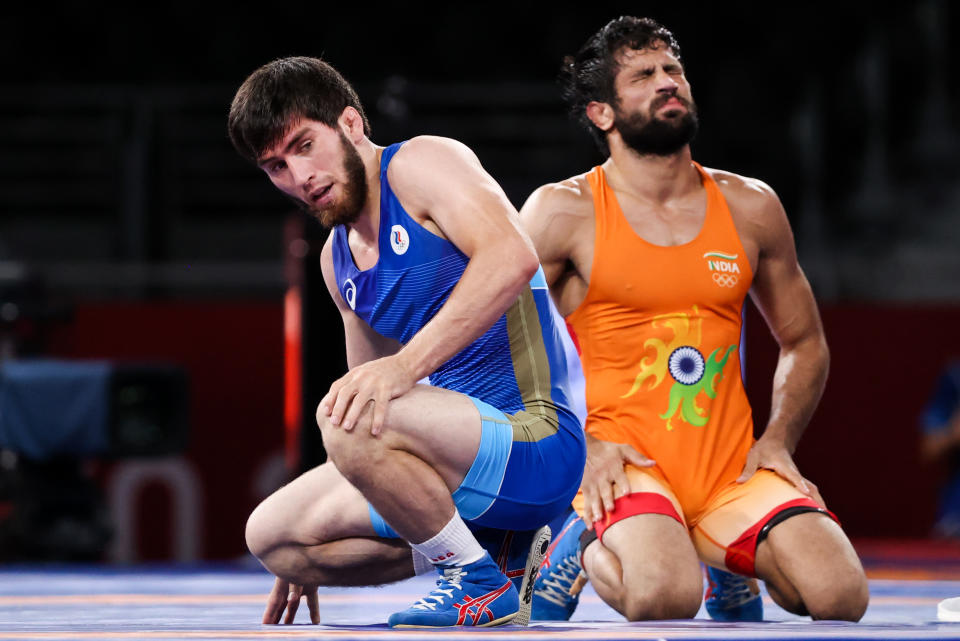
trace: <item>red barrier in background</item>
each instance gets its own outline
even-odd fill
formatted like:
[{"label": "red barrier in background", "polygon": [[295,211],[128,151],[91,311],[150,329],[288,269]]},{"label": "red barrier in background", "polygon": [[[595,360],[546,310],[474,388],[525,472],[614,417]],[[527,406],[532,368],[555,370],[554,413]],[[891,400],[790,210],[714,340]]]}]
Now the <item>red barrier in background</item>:
[{"label": "red barrier in background", "polygon": [[[256,477],[272,458],[282,455],[284,438],[283,417],[283,304],[279,302],[200,302],[86,303],[76,306],[72,323],[54,330],[49,343],[50,357],[171,362],[186,369],[190,386],[190,442],[184,457],[193,464],[200,477],[203,540],[199,548],[202,558],[223,559],[245,554],[244,527],[247,516],[263,496]],[[151,486],[142,492],[138,510],[138,558],[146,560],[170,558],[170,508],[161,488]]]},{"label": "red barrier in background", "polygon": [[[57,357],[168,361],[182,365],[189,373],[191,396],[191,439],[186,458],[197,467],[203,487],[203,557],[213,559],[233,558],[245,552],[243,532],[246,517],[262,496],[255,477],[270,459],[282,455],[284,442],[283,302],[213,302],[102,303],[78,305],[73,322],[52,333],[49,355]],[[815,481],[851,536],[925,537],[932,521],[941,470],[923,466],[919,460],[917,418],[943,365],[960,351],[960,308],[910,308],[867,306],[823,307],[822,314],[832,352],[831,376],[822,402],[795,455],[802,472]],[[752,307],[747,316],[748,388],[758,426],[765,425],[777,348],[758,313]],[[145,491],[140,512],[139,547],[143,559],[162,558],[170,552],[168,514],[161,492]]]},{"label": "red barrier in background", "polygon": [[[832,356],[830,375],[824,397],[799,446],[795,457],[801,471],[818,485],[830,508],[837,514],[849,535],[864,537],[923,537],[929,533],[935,510],[938,488],[945,471],[938,466],[924,465],[919,458],[919,414],[932,394],[935,380],[949,360],[960,356],[960,307],[913,306],[839,305],[820,308]],[[751,306],[747,318],[747,385],[758,433],[769,416],[772,377],[778,350],[759,313]]]}]

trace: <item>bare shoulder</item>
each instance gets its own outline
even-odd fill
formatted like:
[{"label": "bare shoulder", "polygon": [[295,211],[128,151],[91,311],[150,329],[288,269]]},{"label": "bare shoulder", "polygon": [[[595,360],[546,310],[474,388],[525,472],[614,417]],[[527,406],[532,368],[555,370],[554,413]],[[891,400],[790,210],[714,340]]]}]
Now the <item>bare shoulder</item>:
[{"label": "bare shoulder", "polygon": [[545,268],[555,263],[561,264],[578,253],[580,243],[592,244],[594,218],[592,193],[584,173],[559,182],[546,184],[534,191],[520,210],[521,224],[531,239]]},{"label": "bare shoulder", "polygon": [[489,194],[500,194],[500,188],[483,169],[477,156],[465,145],[453,139],[436,136],[417,136],[409,140],[399,149],[391,160],[387,172],[391,187],[409,214],[421,220],[434,219],[446,210],[458,214],[467,210]]},{"label": "bare shoulder", "polygon": [[763,181],[722,170],[710,168],[704,168],[718,185],[729,204],[747,215],[761,214],[764,210],[779,204],[779,199],[773,189]]},{"label": "bare shoulder", "polygon": [[479,164],[477,157],[471,149],[464,144],[454,139],[439,136],[423,135],[414,137],[405,142],[395,155],[388,170],[392,178],[396,174],[418,173],[426,171],[432,172],[434,167],[441,166],[451,170],[450,163],[459,161],[469,164]]},{"label": "bare shoulder", "polygon": [[784,234],[790,235],[789,226],[784,209],[775,191],[766,183],[758,179],[742,176],[731,172],[709,168],[703,168],[715,180],[726,200],[736,224],[741,233],[746,233],[764,244],[763,240],[770,241],[772,235],[778,237]]},{"label": "bare shoulder", "polygon": [[591,191],[585,173],[558,182],[545,184],[534,191],[528,198],[521,211],[521,217],[530,224],[540,222],[554,224],[569,224],[593,219],[593,200]]}]

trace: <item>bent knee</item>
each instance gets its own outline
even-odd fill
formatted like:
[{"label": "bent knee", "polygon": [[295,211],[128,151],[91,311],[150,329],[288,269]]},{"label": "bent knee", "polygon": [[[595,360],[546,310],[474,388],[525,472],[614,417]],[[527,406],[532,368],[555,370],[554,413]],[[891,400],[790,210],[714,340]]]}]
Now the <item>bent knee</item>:
[{"label": "bent knee", "polygon": [[305,546],[296,542],[284,524],[271,517],[270,505],[264,506],[265,500],[248,518],[245,530],[246,543],[249,551],[269,571],[279,577],[296,582],[311,565],[305,554]]},{"label": "bent knee", "polygon": [[765,579],[764,582],[769,595],[775,603],[788,612],[801,616],[808,616],[809,614],[803,601],[799,593],[791,584],[787,583],[783,577],[779,577],[779,583],[769,578]]},{"label": "bent knee", "polygon": [[291,492],[288,486],[279,490],[262,501],[248,517],[245,528],[245,540],[249,551],[262,562],[270,552],[285,545],[296,543],[298,538],[297,532],[305,528],[305,520],[310,518],[310,509],[297,509],[297,504],[291,505]]},{"label": "bent knee", "polygon": [[622,602],[623,606],[622,614],[630,621],[678,619],[689,619],[695,617],[700,607],[702,596],[702,583],[696,584],[689,582],[668,582],[648,582],[644,585],[625,589]]},{"label": "bent knee", "polygon": [[269,551],[273,549],[280,543],[276,524],[267,516],[270,510],[265,501],[254,509],[247,520],[245,530],[245,538],[247,547],[251,554],[262,560]]},{"label": "bent knee", "polygon": [[321,433],[324,443],[325,449],[329,448],[328,443],[327,445],[328,440],[332,442],[336,437],[338,431],[342,431],[338,427],[333,425],[328,415],[318,406],[315,417],[317,425]]},{"label": "bent knee", "polygon": [[630,621],[641,621],[679,619],[690,619],[695,617],[700,607],[700,599],[678,598],[667,595],[652,595],[639,598],[629,597],[624,604],[623,615]]},{"label": "bent knee", "polygon": [[811,617],[816,620],[826,620],[859,621],[866,611],[869,600],[869,590],[865,575],[833,583],[829,590],[805,599],[804,604]]},{"label": "bent knee", "polygon": [[359,424],[348,431],[337,425],[332,424],[329,418],[318,408],[317,415],[317,421],[321,434],[325,450],[329,460],[335,464],[340,472],[349,477],[349,473],[356,467],[360,469],[367,469],[372,463],[371,457],[378,455],[386,444],[386,439],[373,437],[370,432],[369,425]]}]

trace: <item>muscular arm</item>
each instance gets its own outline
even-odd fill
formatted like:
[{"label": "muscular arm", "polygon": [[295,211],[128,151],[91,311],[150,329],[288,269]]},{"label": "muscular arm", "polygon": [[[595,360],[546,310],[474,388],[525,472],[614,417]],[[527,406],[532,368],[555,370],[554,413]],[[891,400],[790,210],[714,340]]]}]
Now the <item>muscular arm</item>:
[{"label": "muscular arm", "polygon": [[400,201],[411,215],[432,224],[469,259],[465,271],[443,307],[397,354],[416,380],[429,374],[489,329],[516,299],[538,268],[537,257],[529,240],[519,227],[517,213],[498,184],[484,171],[475,155],[466,147],[452,140],[432,137],[420,137],[410,141],[397,153],[388,170],[391,185]]},{"label": "muscular arm", "polygon": [[792,460],[792,455],[823,393],[829,366],[829,352],[816,303],[810,286],[798,263],[792,232],[780,201],[769,187],[758,181],[747,181],[743,190],[749,193],[739,201],[745,211],[738,219],[738,226],[745,227],[746,235],[757,244],[757,263],[751,294],[781,349],[774,376],[770,419],[761,436],[750,452],[740,480],[745,481],[759,467],[771,469],[791,482],[802,491],[818,498],[815,487],[801,476]]},{"label": "muscular arm", "polygon": [[762,215],[766,222],[759,246],[758,264],[751,294],[780,347],[779,357],[774,377],[770,418],[762,437],[776,440],[784,445],[789,452],[793,452],[822,395],[828,374],[829,353],[818,309],[810,286],[798,263],[793,236],[783,208],[775,194],[767,188],[769,195]]},{"label": "muscular arm", "polygon": [[391,187],[406,211],[429,230],[450,240],[469,259],[465,271],[440,310],[395,354],[354,366],[377,353],[381,343],[368,334],[352,348],[351,339],[360,329],[352,314],[344,314],[351,371],[333,384],[321,403],[318,412],[324,412],[333,424],[351,430],[367,404],[373,403],[371,432],[378,435],[384,422],[389,401],[409,391],[416,381],[428,375],[490,328],[515,300],[538,268],[537,258],[525,234],[519,229],[516,212],[498,185],[482,168],[470,150],[453,140],[422,136],[409,141],[392,159],[388,171]]},{"label": "muscular arm", "polygon": [[568,316],[582,301],[586,293],[593,243],[593,208],[592,197],[583,184],[584,180],[580,177],[558,183],[545,185],[537,189],[528,199],[520,211],[521,224],[530,237],[540,260],[553,299],[562,316]]}]

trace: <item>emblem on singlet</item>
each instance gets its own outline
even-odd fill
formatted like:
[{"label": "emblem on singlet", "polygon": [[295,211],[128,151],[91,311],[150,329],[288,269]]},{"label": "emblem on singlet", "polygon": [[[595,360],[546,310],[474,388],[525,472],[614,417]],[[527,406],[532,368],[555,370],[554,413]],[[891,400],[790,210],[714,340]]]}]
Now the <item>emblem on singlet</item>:
[{"label": "emblem on singlet", "polygon": [[631,397],[645,387],[644,392],[660,387],[668,372],[675,382],[670,388],[667,411],[658,416],[666,422],[666,429],[671,432],[674,428],[673,420],[678,413],[682,421],[698,427],[706,427],[710,418],[708,409],[697,406],[697,397],[702,391],[710,400],[717,396],[717,385],[723,378],[723,370],[731,353],[737,349],[737,344],[714,349],[706,359],[700,351],[702,318],[697,307],[693,306],[693,314],[678,313],[656,316],[651,323],[651,329],[656,330],[663,328],[670,330],[673,336],[668,341],[655,337],[648,338],[644,343],[645,347],[654,351],[652,357],[648,355],[641,360],[640,369],[630,390],[620,398]]},{"label": "emblem on singlet", "polygon": [[671,376],[679,383],[686,385],[693,385],[699,381],[703,376],[705,369],[705,362],[703,356],[696,348],[689,346],[683,346],[674,350],[671,354],[668,360],[668,366]]},{"label": "emblem on singlet", "polygon": [[395,254],[402,255],[408,250],[410,243],[409,233],[400,225],[392,225],[390,233],[390,244]]},{"label": "emblem on singlet", "polygon": [[355,310],[356,300],[356,286],[352,279],[346,278],[343,284],[343,295],[351,310]]},{"label": "emblem on singlet", "polygon": [[718,286],[723,287],[731,288],[735,286],[739,279],[740,269],[737,262],[738,254],[730,254],[719,252],[707,252],[702,256],[707,259],[707,266],[711,274],[712,279]]}]

